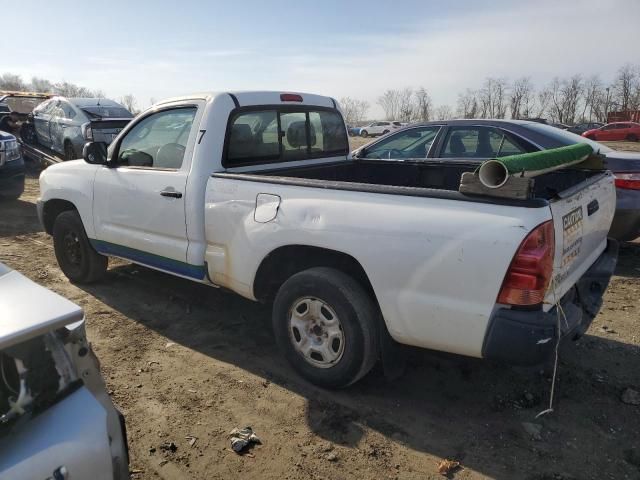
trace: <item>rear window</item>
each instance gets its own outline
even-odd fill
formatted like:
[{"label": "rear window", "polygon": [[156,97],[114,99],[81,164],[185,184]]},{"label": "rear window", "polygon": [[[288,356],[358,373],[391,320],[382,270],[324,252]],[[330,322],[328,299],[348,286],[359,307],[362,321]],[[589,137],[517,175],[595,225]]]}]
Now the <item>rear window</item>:
[{"label": "rear window", "polygon": [[347,135],[342,117],[337,111],[326,109],[273,109],[240,112],[232,118],[229,132],[225,166],[233,166],[271,162],[290,161],[322,157],[347,155],[349,150]]},{"label": "rear window", "polygon": [[122,107],[108,106],[93,106],[89,107],[81,107],[82,111],[88,114],[89,117],[93,119],[104,118],[132,118],[133,116],[128,110]]},{"label": "rear window", "polygon": [[602,153],[610,152],[613,150],[605,145],[573,133],[543,124],[535,123],[530,123],[522,126],[525,128],[536,132],[550,138],[556,142],[561,146],[566,146],[578,143],[586,143],[592,146],[593,150]]}]

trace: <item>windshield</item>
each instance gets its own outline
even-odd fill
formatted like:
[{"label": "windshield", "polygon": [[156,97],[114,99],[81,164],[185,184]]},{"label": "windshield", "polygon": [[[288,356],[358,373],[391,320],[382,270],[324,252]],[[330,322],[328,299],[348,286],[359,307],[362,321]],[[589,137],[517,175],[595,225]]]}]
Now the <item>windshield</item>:
[{"label": "windshield", "polygon": [[86,113],[93,118],[132,118],[133,116],[130,112],[123,107],[111,106],[97,106],[81,107],[82,111]]},{"label": "windshield", "polygon": [[35,107],[36,107],[47,98],[35,97],[8,97],[2,102],[8,105],[11,110],[18,113],[25,113],[23,114],[31,113]]},{"label": "windshield", "polygon": [[551,138],[564,146],[572,145],[578,143],[587,143],[596,151],[603,153],[607,153],[613,151],[613,150],[603,144],[597,142],[573,133],[548,125],[537,123],[533,123],[524,125],[524,128],[534,131],[547,137]]}]

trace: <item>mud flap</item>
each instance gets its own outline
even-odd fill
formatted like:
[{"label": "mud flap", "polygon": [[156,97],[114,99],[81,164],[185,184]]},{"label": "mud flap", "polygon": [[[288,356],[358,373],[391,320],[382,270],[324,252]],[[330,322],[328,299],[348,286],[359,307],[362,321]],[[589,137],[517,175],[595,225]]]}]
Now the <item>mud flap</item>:
[{"label": "mud flap", "polygon": [[380,344],[380,351],[384,376],[389,381],[393,381],[401,377],[404,373],[406,369],[407,359],[407,349],[402,345],[396,342],[390,335],[382,319],[379,338]]}]

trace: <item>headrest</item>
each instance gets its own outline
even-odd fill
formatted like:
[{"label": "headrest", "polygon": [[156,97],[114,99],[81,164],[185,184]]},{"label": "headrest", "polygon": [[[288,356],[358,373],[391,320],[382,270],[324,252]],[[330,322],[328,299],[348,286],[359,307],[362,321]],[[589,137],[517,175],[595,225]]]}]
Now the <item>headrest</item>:
[{"label": "headrest", "polygon": [[247,142],[252,140],[253,136],[250,126],[246,124],[234,124],[232,127],[231,136],[235,142]]},{"label": "headrest", "polygon": [[[306,136],[306,121],[297,121],[291,123],[288,128],[286,133],[287,143],[294,148],[307,147]],[[317,140],[314,127],[310,124],[310,145],[314,146]]]}]

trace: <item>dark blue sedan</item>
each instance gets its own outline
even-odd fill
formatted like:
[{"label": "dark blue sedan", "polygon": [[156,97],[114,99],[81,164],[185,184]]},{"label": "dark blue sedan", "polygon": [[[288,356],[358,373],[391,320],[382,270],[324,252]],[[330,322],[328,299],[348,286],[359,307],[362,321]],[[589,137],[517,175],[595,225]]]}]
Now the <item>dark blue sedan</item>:
[{"label": "dark blue sedan", "polygon": [[605,166],[615,174],[617,201],[616,212],[609,235],[619,240],[630,241],[640,236],[640,154],[616,151],[602,144],[552,126],[530,121],[504,120],[480,120],[467,119],[431,122],[412,125],[392,133],[353,152],[354,158],[370,159],[425,160],[461,160],[480,163],[487,159],[560,147],[580,143],[589,143],[596,151],[605,156]]}]

